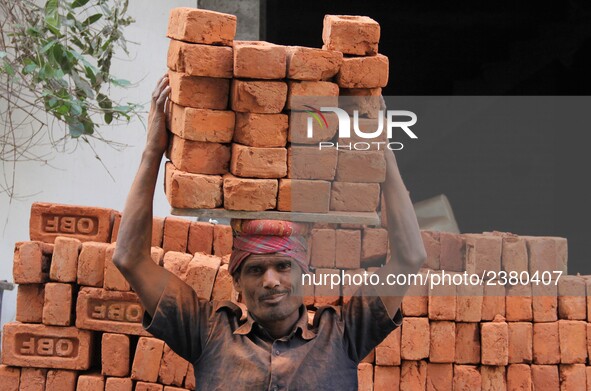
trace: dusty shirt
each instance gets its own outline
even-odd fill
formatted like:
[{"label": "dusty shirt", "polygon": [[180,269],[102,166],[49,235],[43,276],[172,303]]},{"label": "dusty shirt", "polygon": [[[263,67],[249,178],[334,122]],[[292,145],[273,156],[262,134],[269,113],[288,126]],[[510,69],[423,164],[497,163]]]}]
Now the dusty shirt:
[{"label": "dusty shirt", "polygon": [[391,319],[382,301],[370,288],[363,288],[343,307],[323,307],[317,310],[313,323],[309,324],[305,307],[301,306],[299,319],[289,336],[275,340],[250,316],[245,316],[239,306],[229,301],[211,302],[198,298],[192,288],[179,279],[171,278],[160,299],[153,318],[145,311],[142,326],[156,337],[162,339],[179,355],[195,365],[196,390],[323,390],[358,391],[357,364],[393,330],[402,324],[402,316],[399,310]]}]

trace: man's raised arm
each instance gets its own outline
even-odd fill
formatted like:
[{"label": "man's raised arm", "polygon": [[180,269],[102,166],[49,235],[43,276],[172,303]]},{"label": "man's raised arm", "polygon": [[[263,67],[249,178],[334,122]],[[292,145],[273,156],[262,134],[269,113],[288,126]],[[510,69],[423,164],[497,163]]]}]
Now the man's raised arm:
[{"label": "man's raised arm", "polygon": [[151,241],[154,193],[161,161],[168,144],[168,137],[165,124],[166,120],[165,107],[167,97],[170,91],[167,75],[160,79],[156,88],[153,93],[148,121],[148,131],[147,142],[142,155],[141,163],[127,198],[126,204],[123,212],[113,261],[138,295],[145,310],[153,316],[160,297],[168,281],[172,274],[151,260]]},{"label": "man's raised arm", "polygon": [[401,177],[393,151],[385,150],[386,164],[386,180],[383,186],[385,202],[382,208],[386,207],[388,226],[388,237],[390,248],[390,261],[377,272],[381,281],[386,284],[378,287],[378,292],[389,313],[393,317],[400,305],[408,286],[390,286],[385,283],[388,274],[412,274],[417,272],[426,259],[426,251],[422,240],[416,215],[407,190]]}]

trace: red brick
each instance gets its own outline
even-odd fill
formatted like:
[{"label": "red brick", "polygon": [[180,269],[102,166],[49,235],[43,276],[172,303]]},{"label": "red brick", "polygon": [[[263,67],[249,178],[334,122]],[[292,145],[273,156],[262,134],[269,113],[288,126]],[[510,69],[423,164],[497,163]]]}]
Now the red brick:
[{"label": "red brick", "polygon": [[481,376],[479,371],[477,367],[469,365],[454,365],[453,384],[453,390],[477,390],[481,389]]},{"label": "red brick", "polygon": [[461,235],[444,232],[440,232],[440,246],[441,250],[440,257],[440,264],[441,270],[450,271],[464,271],[463,262],[465,247],[465,241]]},{"label": "red brick", "polygon": [[336,232],[336,241],[335,262],[336,268],[347,269],[355,269],[360,267],[361,243],[361,230],[346,230],[338,229]]},{"label": "red brick", "polygon": [[235,175],[240,177],[263,178],[280,178],[286,176],[287,172],[287,150],[284,148],[267,148],[249,147],[234,143],[232,146],[232,155],[230,165],[230,171]]},{"label": "red brick", "polygon": [[289,124],[288,121],[288,115],[284,114],[270,114],[248,113],[236,113],[236,125],[234,130],[233,141],[245,145],[253,147],[285,147],[287,143],[287,137]]},{"label": "red brick", "polygon": [[163,237],[164,225],[164,221],[165,219],[161,217],[155,217],[153,218],[152,227],[152,246],[161,247],[162,247]]},{"label": "red brick", "polygon": [[332,181],[336,175],[337,157],[337,149],[327,149],[319,150],[318,147],[308,146],[297,146],[293,145],[288,147],[287,168],[287,177],[293,179],[304,179],[325,180]]},{"label": "red brick", "polygon": [[181,279],[185,279],[187,269],[190,262],[193,257],[191,254],[187,254],[183,252],[170,251],[165,253],[163,260],[163,267]]},{"label": "red brick", "polygon": [[345,54],[356,55],[375,55],[378,51],[378,44],[380,36],[380,27],[378,23],[369,17],[361,16],[325,15],[323,23],[323,30],[322,37],[325,48],[329,50],[335,50]]},{"label": "red brick", "polygon": [[431,363],[431,362],[427,364],[426,391],[453,390],[453,363],[445,364]]},{"label": "red brick", "polygon": [[129,336],[123,334],[103,333],[102,335],[101,350],[102,348],[101,356],[102,362],[101,369],[101,373],[106,376],[111,376],[124,377],[129,375],[130,345],[130,340]]},{"label": "red brick", "polygon": [[49,274],[49,278],[52,280],[62,282],[76,282],[78,257],[81,247],[81,243],[77,238],[57,237],[55,241],[54,249]]},{"label": "red brick", "polygon": [[586,369],[584,364],[561,364],[559,368],[560,380],[561,391],[570,391],[581,390],[586,384]]},{"label": "red brick", "polygon": [[47,371],[46,378],[45,391],[75,391],[76,389],[78,374],[76,371],[62,370],[56,370],[52,369]]},{"label": "red brick", "polygon": [[587,323],[583,321],[561,320],[558,321],[559,329],[559,336],[561,359],[561,364],[569,364],[586,363],[587,359]]},{"label": "red brick", "polygon": [[399,389],[400,379],[400,367],[380,366],[374,366],[374,378],[373,391],[386,391],[395,390]]},{"label": "red brick", "polygon": [[330,268],[335,267],[336,257],[336,230],[332,229],[313,229],[311,233],[311,266],[317,267]]},{"label": "red brick", "polygon": [[104,273],[104,265],[105,255],[108,244],[104,243],[90,242],[84,242],[82,245],[78,259],[77,274],[77,283],[81,285],[99,287],[103,287]]},{"label": "red brick", "polygon": [[480,322],[481,318],[483,298],[483,285],[478,285],[463,284],[456,287],[457,296],[456,301],[456,321],[461,322]]},{"label": "red brick", "polygon": [[4,325],[2,336],[2,360],[3,364],[15,366],[25,366],[79,370],[85,370],[89,368],[91,363],[93,336],[91,332],[71,327],[63,327],[47,326],[39,324],[27,324],[15,322],[11,322]]},{"label": "red brick", "polygon": [[358,391],[373,391],[373,380],[374,374],[373,365],[366,363],[360,363],[358,366]]},{"label": "red brick", "polygon": [[[369,118],[362,118],[354,119],[353,114],[350,114],[351,118],[350,127],[350,134],[346,137],[341,137],[341,132],[339,132],[338,145],[341,150],[353,148],[350,145],[358,144],[359,151],[384,151],[385,147],[382,143],[381,149],[378,144],[370,144],[376,142],[388,143],[387,132],[383,131],[383,128],[387,125],[386,121],[383,117]],[[340,97],[340,105],[345,106],[348,104],[355,104],[355,98],[346,98]],[[381,133],[376,134],[379,128],[382,128]],[[369,141],[370,145],[366,145]]]},{"label": "red brick", "polygon": [[49,243],[53,243],[57,236],[73,237],[83,241],[108,242],[110,241],[114,211],[112,209],[47,203],[33,203],[31,208],[30,225],[30,239]]},{"label": "red brick", "polygon": [[344,182],[361,182],[366,183],[370,182],[379,183],[385,181],[386,171],[386,164],[383,151],[339,151],[336,176],[336,180]]},{"label": "red brick", "polygon": [[532,390],[533,385],[532,380],[531,369],[529,365],[525,364],[512,364],[507,367],[507,386],[508,390]]},{"label": "red brick", "polygon": [[455,363],[460,364],[476,364],[480,363],[481,357],[480,329],[478,323],[456,323],[456,336],[455,340],[456,344],[455,353]]},{"label": "red brick", "polygon": [[44,304],[44,284],[20,284],[17,289],[16,312],[16,321],[26,323],[41,323],[42,321],[43,308]]},{"label": "red brick", "polygon": [[[466,245],[465,256],[465,269],[468,273],[472,273],[480,275],[487,271],[501,271],[502,238],[497,236],[484,235],[478,234],[468,234],[464,236]],[[485,275],[485,279],[487,279],[486,274]]]},{"label": "red brick", "polygon": [[129,378],[124,378],[108,377],[106,380],[105,391],[132,391],[133,381]]},{"label": "red brick", "polygon": [[548,323],[533,323],[533,362],[536,364],[558,364],[560,361],[560,354],[559,333],[558,322],[552,322]]},{"label": "red brick", "polygon": [[300,80],[326,80],[330,79],[336,75],[343,61],[343,54],[338,51],[325,50],[298,46],[289,46],[287,49],[287,77],[291,79]]},{"label": "red brick", "polygon": [[312,180],[280,179],[279,182],[277,209],[281,211],[306,212],[311,213],[325,213],[329,212],[331,183],[326,181]]},{"label": "red brick", "polygon": [[116,243],[109,245],[105,251],[104,268],[104,274],[103,287],[108,290],[128,291],[131,290],[131,286],[120,271],[115,265],[113,261],[113,257],[116,247]]},{"label": "red brick", "polygon": [[440,254],[441,248],[439,239],[440,233],[435,231],[431,231],[421,230],[421,235],[422,239],[427,255],[427,259],[424,266],[431,269],[436,270],[440,270]]},{"label": "red brick", "polygon": [[116,211],[113,211],[114,216],[113,217],[113,221],[111,234],[110,241],[112,243],[116,242],[120,226],[122,216],[120,212]]},{"label": "red brick", "polygon": [[51,257],[44,256],[42,250],[42,243],[38,242],[17,242],[15,246],[13,262],[13,276],[14,282],[18,284],[39,283],[43,283],[48,281]]},{"label": "red brick", "polygon": [[92,373],[90,374],[83,374],[78,377],[77,386],[77,390],[94,391],[103,391],[105,386],[105,381],[104,377],[98,374]]},{"label": "red brick", "polygon": [[182,386],[188,367],[188,362],[176,354],[168,345],[164,344],[163,350],[163,354],[161,359],[158,380],[158,382],[168,385]]},{"label": "red brick", "polygon": [[502,269],[507,272],[515,271],[516,272],[528,271],[528,256],[526,243],[525,239],[516,235],[507,234],[502,237],[502,252],[501,259]]},{"label": "red brick", "polygon": [[186,252],[189,232],[191,222],[185,219],[174,217],[166,217],[164,225],[164,229],[163,248],[165,252],[171,251]]},{"label": "red brick", "polygon": [[276,208],[278,188],[278,183],[277,179],[259,179],[241,178],[227,173],[223,178],[224,209],[232,210],[262,211]]},{"label": "red brick", "polygon": [[586,320],[587,316],[586,311],[586,282],[582,277],[576,276],[562,276],[558,281],[558,313],[559,319],[578,320]]},{"label": "red brick", "polygon": [[508,322],[509,351],[508,362],[511,363],[531,363],[533,359],[533,327],[532,323],[526,322]]},{"label": "red brick", "polygon": [[486,322],[481,324],[481,363],[487,365],[507,365],[508,361],[509,342],[508,325],[505,321],[494,321],[492,322]]},{"label": "red brick", "polygon": [[403,319],[401,341],[401,358],[404,360],[419,360],[429,357],[430,334],[429,321],[427,318],[415,318],[407,317]]},{"label": "red brick", "polygon": [[20,374],[21,370],[20,368],[7,366],[0,363],[0,379],[2,379],[2,386],[4,391],[19,391]]},{"label": "red brick", "polygon": [[168,25],[167,37],[177,40],[197,43],[218,45],[231,46],[236,32],[236,16],[207,10],[184,7],[180,7],[171,9]]},{"label": "red brick", "polygon": [[205,222],[191,222],[189,230],[188,242],[187,247],[189,253],[193,254],[196,252],[202,252],[206,254],[211,254],[213,247],[213,224]]},{"label": "red brick", "polygon": [[554,271],[562,271],[565,276],[567,271],[566,265],[567,263],[567,243],[565,238],[551,237],[537,237],[525,236],[529,257],[529,271],[532,276],[537,270],[539,274],[545,271],[552,273]]},{"label": "red brick", "polygon": [[337,211],[356,212],[372,212],[376,210],[378,205],[380,193],[380,186],[376,183],[362,183],[340,182],[335,181],[332,186],[331,193],[331,210]]},{"label": "red brick", "polygon": [[164,342],[155,338],[144,337],[140,337],[138,342],[133,361],[131,373],[131,379],[148,382],[156,382],[158,378],[158,374],[163,351]]},{"label": "red brick", "polygon": [[[319,142],[332,140],[336,134],[338,126],[338,118],[336,114],[332,112],[323,113],[324,120],[320,121],[314,120],[307,111],[291,111],[289,114],[289,120],[288,141],[299,144],[307,144],[318,145]],[[308,123],[311,123],[312,134],[308,138]]]},{"label": "red brick", "polygon": [[163,391],[163,385],[155,383],[144,382],[139,380],[136,384],[135,391]]},{"label": "red brick", "polygon": [[232,141],[235,124],[235,113],[231,111],[199,109],[171,104],[170,117],[170,123],[169,127],[171,132],[181,138],[193,141],[202,142],[227,143]]},{"label": "red brick", "polygon": [[173,136],[169,148],[168,155],[177,170],[195,174],[209,174],[211,175],[228,173],[231,152],[229,146],[219,143],[192,141],[183,139],[177,136]]},{"label": "red brick", "polygon": [[374,56],[362,57],[345,57],[335,80],[340,87],[349,88],[371,88],[384,87],[388,84],[389,68],[389,64],[388,57],[378,54]]},{"label": "red brick", "polygon": [[287,98],[286,109],[291,110],[308,111],[310,106],[315,107],[338,107],[339,86],[334,83],[326,81],[289,81]]},{"label": "red brick", "polygon": [[167,66],[172,70],[192,76],[197,76],[219,78],[232,78],[233,72],[233,48],[227,47],[197,44],[193,44],[176,40],[171,40],[169,46],[167,56]]},{"label": "red brick", "polygon": [[220,257],[212,255],[208,255],[200,253],[196,253],[189,264],[187,268],[185,280],[188,285],[192,287],[199,297],[210,301],[216,275],[221,263]]},{"label": "red brick", "polygon": [[506,391],[507,389],[506,381],[505,366],[492,366],[482,365],[480,368],[481,375],[481,379],[482,391]]},{"label": "red brick", "polygon": [[401,309],[404,316],[413,316],[417,317],[424,316],[428,316],[428,293],[427,276],[425,271],[421,270],[419,273],[424,282],[423,283],[419,280],[410,283],[408,290],[402,300],[402,305]]},{"label": "red brick", "polygon": [[400,387],[400,391],[410,391],[423,390],[426,388],[427,374],[427,364],[424,360],[418,361],[407,361],[403,361],[401,366]]},{"label": "red brick", "polygon": [[[350,116],[354,116],[354,111],[358,112],[359,117],[379,118],[379,112],[381,108],[381,101],[382,89],[378,87],[379,88],[340,88],[339,107],[348,112]],[[382,132],[380,136],[387,137],[385,132]],[[372,130],[378,129],[375,125]],[[383,139],[381,141],[387,142],[387,140]],[[379,141],[374,139],[373,139],[370,141]]]},{"label": "red brick", "polygon": [[171,206],[175,208],[195,208],[197,209],[204,208],[210,209],[222,206],[222,177],[217,175],[207,175],[187,173],[176,169],[172,163],[167,161],[165,175],[165,190],[167,198]]},{"label": "red brick", "polygon": [[46,377],[47,369],[27,368],[21,368],[19,390],[24,391],[45,391]]},{"label": "red brick", "polygon": [[137,295],[133,292],[109,291],[98,288],[85,287],[80,289],[76,304],[76,328],[114,333],[140,335],[151,335],[143,329],[141,323],[144,310]]},{"label": "red brick", "polygon": [[175,387],[171,386],[164,386],[163,391],[186,391],[186,389],[184,388]]},{"label": "red brick", "polygon": [[[375,349],[371,349],[373,350],[360,362],[367,363],[369,363],[374,364],[375,360]],[[313,319],[313,316],[312,317]]]},{"label": "red brick", "polygon": [[257,113],[276,114],[282,112],[286,102],[288,88],[286,83],[281,81],[249,81],[233,79],[231,89],[231,109],[238,112],[248,112]]},{"label": "red brick", "polygon": [[376,346],[375,351],[375,359],[376,365],[389,366],[399,366],[401,363],[401,328],[397,328],[389,334],[380,344]]},{"label": "red brick", "polygon": [[284,79],[286,76],[286,46],[277,45],[264,41],[234,41],[234,61],[233,72],[235,78],[268,79]]},{"label": "red brick", "polygon": [[532,284],[532,299],[533,321],[536,322],[547,322],[556,321],[558,318],[558,294],[557,287],[553,282],[549,285],[537,284]]},{"label": "red brick", "polygon": [[162,248],[158,247],[151,247],[150,254],[151,258],[157,265],[162,266],[163,264],[164,251]]},{"label": "red brick", "polygon": [[47,325],[60,326],[70,326],[72,323],[72,310],[73,292],[72,285],[61,283],[47,283],[45,286],[44,305],[43,307],[42,322]]},{"label": "red brick", "polygon": [[215,301],[232,300],[233,296],[232,295],[233,290],[232,277],[229,273],[228,268],[228,264],[222,264],[219,268],[216,276],[211,295],[211,300]]},{"label": "red brick", "polygon": [[532,293],[530,285],[507,285],[506,290],[506,317],[507,321],[532,321],[533,319]]},{"label": "red brick", "polygon": [[586,372],[587,386],[586,390],[589,391],[591,391],[591,367],[589,366],[588,366],[585,368]]},{"label": "red brick", "polygon": [[456,332],[455,323],[450,321],[431,321],[430,326],[430,338],[429,361],[432,363],[453,363],[455,358]]},{"label": "red brick", "polygon": [[217,256],[223,256],[232,253],[232,242],[233,240],[231,227],[227,225],[214,225],[213,254]]},{"label": "red brick", "polygon": [[590,358],[591,356],[591,323],[588,323],[587,326],[587,353]]},{"label": "red brick", "polygon": [[[434,320],[455,320],[456,314],[456,286],[453,284],[446,284],[436,285],[434,285],[433,289],[429,289],[428,314],[429,319]],[[431,284],[434,278],[432,273],[429,283]]]},{"label": "red brick", "polygon": [[314,290],[315,298],[314,306],[318,308],[327,305],[339,305],[340,301],[340,286],[335,286],[331,288],[331,280],[333,274],[339,275],[339,271],[335,269],[329,269],[317,268],[315,273],[316,275],[316,281],[320,281],[326,277],[326,285],[323,280],[321,285],[316,285]]},{"label": "red brick", "polygon": [[483,286],[483,293],[481,317],[483,321],[491,321],[497,315],[505,316],[505,287],[498,282],[500,281],[489,281],[490,282]]},{"label": "red brick", "polygon": [[192,364],[189,364],[187,371],[187,373],[185,379],[184,388],[189,389],[194,389],[195,387],[196,380],[195,379],[195,375],[194,368]]},{"label": "red brick", "polygon": [[557,390],[560,388],[559,379],[558,366],[554,365],[531,365],[531,373],[533,389],[536,390],[540,390],[544,389],[551,390]]},{"label": "red brick", "polygon": [[169,97],[172,102],[185,107],[191,107],[199,109],[204,109],[225,110],[227,107],[230,88],[230,79],[191,76],[169,70],[168,74],[171,91]]}]

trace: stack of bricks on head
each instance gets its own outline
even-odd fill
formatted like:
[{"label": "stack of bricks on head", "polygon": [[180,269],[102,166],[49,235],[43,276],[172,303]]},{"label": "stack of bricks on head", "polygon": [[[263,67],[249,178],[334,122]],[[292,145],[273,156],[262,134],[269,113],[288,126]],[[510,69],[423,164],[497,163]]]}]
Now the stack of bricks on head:
[{"label": "stack of bricks on head", "polygon": [[[175,135],[169,153],[172,163],[167,164],[167,193],[174,207],[199,208],[223,207],[242,210],[294,210],[288,195],[294,180],[314,188],[318,200],[306,200],[307,211],[356,210],[378,209],[379,184],[385,168],[380,164],[373,182],[354,179],[354,166],[338,171],[342,164],[357,166],[340,151],[335,155],[327,177],[326,165],[316,165],[315,147],[301,145],[302,139],[288,131],[288,116],[300,115],[295,111],[283,113],[286,100],[289,109],[290,94],[319,94],[318,90],[340,92],[335,84],[325,80],[335,78],[342,94],[379,94],[385,80],[369,85],[350,82],[366,66],[382,67],[385,59],[377,54],[378,33],[371,29],[375,22],[363,17],[326,17],[323,37],[326,50],[275,46],[267,43],[241,43],[234,41],[235,17],[207,11],[177,8],[171,12],[169,61],[172,101],[170,127]],[[16,321],[5,324],[2,334],[1,390],[90,391],[175,391],[195,388],[194,368],[166,345],[142,329],[142,304],[111,260],[121,215],[112,209],[38,203],[31,208],[30,241],[15,244],[13,278],[18,285]],[[591,349],[591,302],[586,298],[591,282],[586,276],[564,276],[548,285],[531,284],[517,287],[486,283],[474,286],[413,286],[402,302],[403,323],[372,351],[359,365],[359,390],[584,390],[591,373],[588,361]],[[432,279],[442,274],[481,273],[486,270],[514,272],[567,272],[567,246],[564,238],[521,236],[506,233],[456,234],[421,231],[428,258],[420,273]],[[170,217],[153,219],[152,260],[189,284],[202,299],[238,301],[227,267],[232,241],[231,227]],[[316,224],[310,236],[310,257],[317,274],[373,272],[386,262],[389,253],[384,213],[379,227],[350,224]],[[346,304],[357,287],[345,284],[331,289],[329,285],[305,286],[304,301],[311,317],[318,306]],[[301,152],[311,163],[294,171],[289,157]],[[349,186],[370,201],[351,201],[346,196]],[[319,131],[313,137],[334,138]],[[360,33],[350,35],[351,23]],[[226,110],[229,96],[233,111]]]},{"label": "stack of bricks on head", "polygon": [[[379,24],[368,17],[326,15],[324,21],[323,48],[275,45],[266,41],[235,41],[236,21],[235,16],[188,8],[179,8],[172,11],[168,32],[171,39],[168,54],[169,81],[171,88],[168,125],[173,135],[167,155],[165,190],[171,206],[178,208],[208,209],[219,208],[242,211],[262,211],[269,210],[323,213],[331,211],[352,212],[373,212],[377,210],[380,198],[380,183],[385,180],[386,167],[383,150],[338,150],[334,148],[319,148],[319,142],[337,142],[337,115],[325,112],[325,122],[313,123],[312,138],[306,134],[310,107],[339,107],[339,97],[347,96],[360,104],[349,105],[359,110],[359,129],[376,131],[378,116],[381,88],[386,86],[388,79],[388,57],[377,53],[380,30]],[[355,134],[346,143],[358,141]]]}]

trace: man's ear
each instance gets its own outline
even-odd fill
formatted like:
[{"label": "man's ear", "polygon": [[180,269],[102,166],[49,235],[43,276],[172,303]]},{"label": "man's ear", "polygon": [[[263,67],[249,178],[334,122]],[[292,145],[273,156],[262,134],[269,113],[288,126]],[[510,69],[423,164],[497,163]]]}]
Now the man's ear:
[{"label": "man's ear", "polygon": [[232,281],[235,292],[236,291],[240,293],[242,293],[242,290],[240,282],[240,276],[238,275],[232,277]]}]

